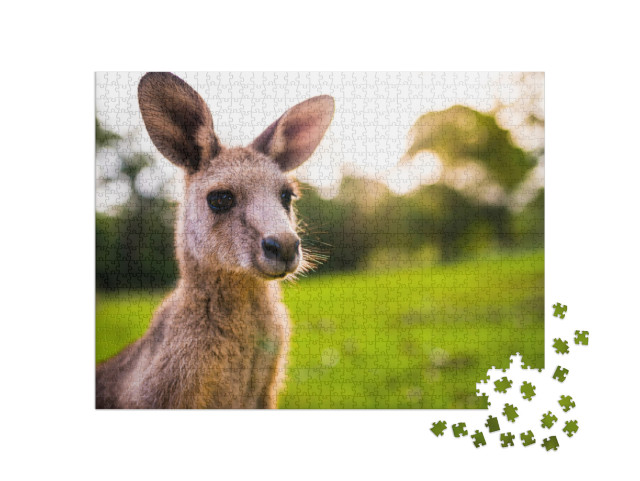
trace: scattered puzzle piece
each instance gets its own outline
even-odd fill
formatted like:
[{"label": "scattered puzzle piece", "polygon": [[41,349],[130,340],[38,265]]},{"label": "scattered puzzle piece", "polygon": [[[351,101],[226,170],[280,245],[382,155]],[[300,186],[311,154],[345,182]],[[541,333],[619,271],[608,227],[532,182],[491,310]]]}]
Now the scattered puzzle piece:
[{"label": "scattered puzzle piece", "polygon": [[476,448],[480,447],[482,445],[486,445],[486,442],[483,433],[476,429],[475,434],[471,435],[471,438],[473,438],[473,443]]},{"label": "scattered puzzle piece", "polygon": [[465,429],[467,424],[463,423],[458,423],[460,424],[456,424],[452,425],[452,427],[453,433],[456,438],[463,436],[467,436],[469,432]]},{"label": "scattered puzzle piece", "polygon": [[559,401],[558,402],[562,407],[564,412],[568,412],[571,408],[575,408],[576,405],[571,396],[562,395]]},{"label": "scattered puzzle piece", "polygon": [[521,388],[521,392],[525,400],[531,401],[534,396],[536,395],[535,390],[535,386],[534,386],[530,383],[526,381],[522,384]]},{"label": "scattered puzzle piece", "polygon": [[445,421],[437,421],[439,422],[434,422],[432,423],[433,427],[432,426],[431,430],[436,436],[441,436],[443,435],[445,430],[446,430],[447,425]]},{"label": "scattered puzzle piece", "polygon": [[578,424],[576,420],[571,420],[573,421],[566,421],[563,430],[567,435],[568,437],[572,437],[578,430],[579,429]]},{"label": "scattered puzzle piece", "polygon": [[535,444],[535,439],[532,431],[530,430],[526,432],[528,433],[521,433],[520,436],[523,446],[527,446]]},{"label": "scattered puzzle piece", "polygon": [[567,306],[559,303],[557,303],[553,306],[554,310],[554,316],[563,319],[565,318],[565,314],[567,311]]},{"label": "scattered puzzle piece", "polygon": [[485,425],[488,429],[490,433],[493,432],[499,431],[500,429],[499,423],[498,419],[492,416],[489,416]]},{"label": "scattered puzzle piece", "polygon": [[514,444],[513,440],[516,436],[509,432],[505,433],[500,434],[501,443],[502,448],[503,447],[514,446]]},{"label": "scattered puzzle piece", "polygon": [[582,344],[583,345],[588,345],[589,337],[589,331],[582,331],[576,330],[575,332],[575,336],[574,341],[576,345]]},{"label": "scattered puzzle piece", "polygon": [[561,367],[562,366],[557,366],[557,367],[553,375],[553,379],[555,379],[562,383],[563,382],[564,382],[569,372],[569,370]]},{"label": "scattered puzzle piece", "polygon": [[547,451],[554,450],[555,452],[559,446],[558,440],[555,436],[551,436],[548,438],[544,439],[543,443],[541,443],[543,447],[545,447]]},{"label": "scattered puzzle piece", "polygon": [[558,338],[557,337],[554,341],[553,347],[555,348],[557,354],[558,353],[565,354],[569,352],[569,347],[568,342]]},{"label": "scattered puzzle piece", "polygon": [[555,415],[554,416],[550,410],[548,413],[543,415],[541,421],[542,427],[545,428],[550,429],[555,423],[558,419]]},{"label": "scattered puzzle piece", "polygon": [[505,404],[503,412],[503,415],[511,422],[515,422],[515,419],[520,416],[517,413],[518,408],[510,404]]},{"label": "scattered puzzle piece", "polygon": [[495,390],[496,392],[505,393],[512,385],[512,381],[507,378],[508,377],[504,377],[499,380],[495,381]]}]

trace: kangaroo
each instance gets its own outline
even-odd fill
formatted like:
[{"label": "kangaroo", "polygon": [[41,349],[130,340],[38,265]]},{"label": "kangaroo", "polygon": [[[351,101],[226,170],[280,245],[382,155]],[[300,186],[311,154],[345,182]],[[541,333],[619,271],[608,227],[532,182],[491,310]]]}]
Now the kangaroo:
[{"label": "kangaroo", "polygon": [[146,73],[140,81],[138,88],[139,107],[149,136],[160,153],[184,171],[185,193],[179,209],[175,241],[180,277],[175,290],[167,296],[155,313],[148,331],[142,338],[96,368],[96,408],[276,408],[278,392],[284,379],[290,327],[278,281],[308,267],[309,260],[303,257],[292,200],[299,195],[295,182],[287,174],[308,159],[321,141],[334,115],[334,99],[326,95],[311,98],[289,109],[247,147],[224,148],[215,134],[211,112],[200,95],[182,79],[170,73]]}]

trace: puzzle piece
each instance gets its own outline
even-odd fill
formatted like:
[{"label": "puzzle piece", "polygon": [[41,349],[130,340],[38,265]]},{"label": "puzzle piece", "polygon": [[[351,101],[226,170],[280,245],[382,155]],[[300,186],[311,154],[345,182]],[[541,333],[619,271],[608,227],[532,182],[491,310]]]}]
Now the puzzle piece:
[{"label": "puzzle piece", "polygon": [[488,429],[490,433],[493,432],[499,431],[500,429],[499,423],[498,419],[492,416],[489,416],[485,425]]},{"label": "puzzle piece", "polygon": [[463,436],[467,436],[469,432],[465,429],[467,424],[463,423],[458,423],[460,424],[456,424],[452,425],[452,427],[453,433],[456,438]]},{"label": "puzzle piece", "polygon": [[565,314],[567,311],[567,307],[568,306],[557,303],[553,306],[554,310],[554,316],[563,319],[565,318]]},{"label": "puzzle piece", "polygon": [[486,445],[486,442],[483,433],[476,429],[475,434],[471,435],[471,438],[473,438],[473,443],[476,448]]},{"label": "puzzle piece", "polygon": [[447,424],[445,421],[439,421],[437,422],[433,422],[432,425],[431,431],[437,436],[441,436],[443,435],[445,430],[446,430]]},{"label": "puzzle piece", "polygon": [[578,424],[576,420],[572,420],[570,421],[566,421],[563,430],[567,435],[568,437],[572,437],[578,430],[579,429]]},{"label": "puzzle piece", "polygon": [[550,410],[548,413],[543,415],[541,420],[541,424],[543,428],[551,429],[552,426],[556,423],[558,419]]},{"label": "puzzle piece", "polygon": [[480,404],[481,408],[483,408],[491,406],[491,403],[489,402],[489,398],[487,394],[483,393],[481,394],[476,394],[479,399],[480,397]]},{"label": "puzzle piece", "polygon": [[574,341],[576,345],[582,344],[583,345],[588,345],[589,337],[589,331],[582,331],[576,330],[575,332],[575,336]]},{"label": "puzzle piece", "polygon": [[536,395],[535,390],[535,386],[534,386],[530,383],[526,381],[522,383],[521,390],[522,395],[525,400],[531,401],[534,396]]},{"label": "puzzle piece", "polygon": [[576,405],[571,396],[562,395],[559,401],[558,402],[562,407],[564,412],[568,412],[571,408],[575,408]]},{"label": "puzzle piece", "polygon": [[514,446],[514,444],[513,440],[516,436],[509,432],[505,433],[500,434],[501,443],[502,448],[503,447]]},{"label": "puzzle piece", "polygon": [[530,430],[526,432],[528,433],[521,433],[520,436],[523,446],[527,447],[528,446],[534,444],[535,444],[535,440],[533,432]]},{"label": "puzzle piece", "polygon": [[512,381],[507,378],[508,377],[504,377],[499,380],[495,381],[495,390],[496,392],[505,393],[512,385]]},{"label": "puzzle piece", "polygon": [[544,448],[548,451],[552,450],[556,451],[559,446],[558,440],[555,436],[551,436],[548,438],[544,439],[543,443],[541,443]]},{"label": "puzzle piece", "polygon": [[514,406],[511,404],[505,404],[503,412],[503,415],[511,422],[515,422],[515,419],[520,416],[517,413],[518,408]]},{"label": "puzzle piece", "polygon": [[553,379],[555,379],[562,383],[563,382],[564,382],[569,372],[569,370],[561,367],[562,366],[557,366],[557,367],[553,375]]},{"label": "puzzle piece", "polygon": [[553,347],[555,348],[557,354],[558,353],[565,354],[569,352],[569,347],[568,342],[558,338],[557,337],[554,341]]}]

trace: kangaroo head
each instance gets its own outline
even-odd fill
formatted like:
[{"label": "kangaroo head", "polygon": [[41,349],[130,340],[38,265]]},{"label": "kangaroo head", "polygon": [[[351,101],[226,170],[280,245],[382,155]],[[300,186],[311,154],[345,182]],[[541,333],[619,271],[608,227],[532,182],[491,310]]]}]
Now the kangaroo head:
[{"label": "kangaroo head", "polygon": [[300,240],[296,232],[296,219],[291,203],[297,195],[295,184],[286,174],[308,159],[321,141],[332,119],[334,108],[333,98],[325,95],[309,99],[291,108],[272,124],[247,147],[225,148],[215,134],[210,110],[197,92],[181,79],[170,73],[147,73],[139,82],[138,95],[140,108],[145,125],[153,143],[166,158],[185,171],[185,198],[180,211],[176,240],[179,260],[201,271],[226,270],[247,273],[267,279],[281,278],[296,271],[302,260]]}]

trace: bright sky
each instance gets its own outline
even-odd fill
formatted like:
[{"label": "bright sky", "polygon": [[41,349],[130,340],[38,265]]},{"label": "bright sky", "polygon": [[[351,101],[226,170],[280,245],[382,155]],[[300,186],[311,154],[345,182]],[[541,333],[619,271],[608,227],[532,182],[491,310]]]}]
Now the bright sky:
[{"label": "bright sky", "polygon": [[[298,178],[317,187],[324,196],[335,196],[343,173],[349,173],[374,178],[385,183],[397,194],[407,193],[421,185],[436,182],[442,169],[436,156],[429,153],[419,154],[410,165],[397,166],[407,148],[407,133],[421,114],[461,104],[486,113],[501,105],[497,118],[502,127],[511,130],[514,140],[523,148],[530,150],[544,146],[544,129],[527,125],[525,120],[531,113],[544,119],[544,74],[536,73],[314,73],[217,73],[175,72],[199,92],[211,109],[216,132],[221,141],[228,146],[246,145],[290,107],[314,95],[329,94],[336,99],[336,112],[331,126],[317,151],[296,173]],[[144,170],[138,178],[140,191],[152,193],[162,189],[175,199],[180,199],[182,188],[181,172],[158,153],[147,135],[137,104],[137,85],[142,73],[111,72],[96,74],[96,106],[98,119],[105,128],[118,133],[126,139],[117,145],[120,152],[147,152],[159,160],[153,168]],[[97,210],[102,211],[127,200],[127,185],[116,183],[97,192]],[[117,151],[98,152],[97,176],[118,168]],[[527,190],[534,190],[544,184],[544,168],[541,164],[528,179]]]}]

